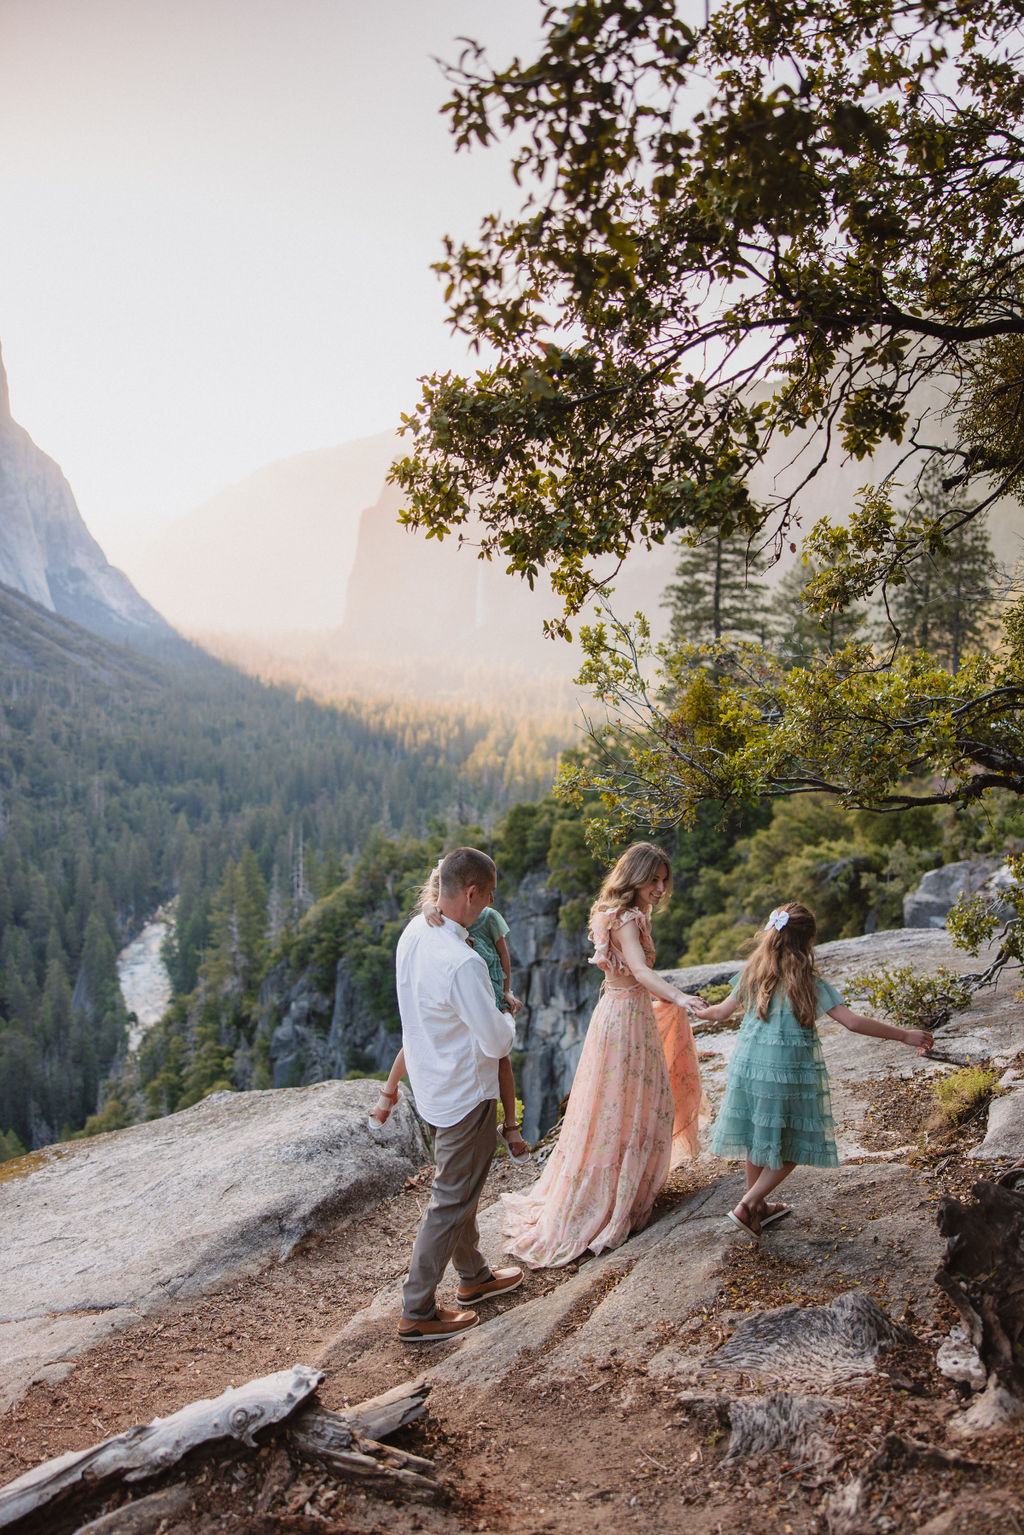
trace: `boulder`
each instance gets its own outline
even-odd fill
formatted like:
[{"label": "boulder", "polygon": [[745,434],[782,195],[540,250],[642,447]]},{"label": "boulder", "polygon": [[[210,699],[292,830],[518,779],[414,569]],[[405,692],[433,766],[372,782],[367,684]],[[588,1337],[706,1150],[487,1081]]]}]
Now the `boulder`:
[{"label": "boulder", "polygon": [[949,912],[963,894],[973,894],[986,889],[993,878],[1003,877],[1002,889],[1008,876],[1002,857],[989,857],[958,861],[930,871],[923,876],[917,888],[906,895],[903,902],[905,928],[943,928]]},{"label": "boulder", "polygon": [[982,1143],[971,1151],[970,1156],[978,1160],[1021,1159],[1024,1155],[1024,1076],[1015,1070],[1005,1071],[998,1084],[999,1094],[990,1102],[986,1135]]},{"label": "boulder", "polygon": [[0,1182],[0,1224],[5,1233],[5,1278],[0,1301],[0,1353],[6,1364],[0,1384],[0,1410],[5,1410],[34,1379],[59,1380],[71,1370],[74,1355],[171,1300],[285,1259],[299,1240],[328,1215],[358,1214],[395,1192],[430,1157],[419,1122],[403,1101],[382,1128],[369,1130],[366,1116],[378,1093],[378,1083],[329,1081],[301,1089],[246,1093],[218,1093],[182,1113],[94,1138],[53,1146],[4,1165]]}]

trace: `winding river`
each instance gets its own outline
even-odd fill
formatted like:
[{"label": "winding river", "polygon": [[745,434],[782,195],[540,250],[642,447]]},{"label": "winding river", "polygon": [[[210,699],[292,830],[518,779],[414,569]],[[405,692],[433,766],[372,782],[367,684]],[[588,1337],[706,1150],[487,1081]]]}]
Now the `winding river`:
[{"label": "winding river", "polygon": [[127,1009],[136,1019],[129,1024],[129,1049],[135,1052],[149,1028],[159,1020],[171,1001],[172,987],[161,954],[162,945],[171,927],[171,916],[162,908],[136,937],[118,955],[117,966],[121,989]]}]

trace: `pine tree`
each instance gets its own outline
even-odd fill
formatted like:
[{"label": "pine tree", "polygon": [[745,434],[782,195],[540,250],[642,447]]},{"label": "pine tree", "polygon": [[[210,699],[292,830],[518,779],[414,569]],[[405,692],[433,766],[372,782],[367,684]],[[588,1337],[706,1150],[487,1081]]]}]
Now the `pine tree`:
[{"label": "pine tree", "polygon": [[713,536],[695,543],[682,542],[675,572],[675,581],[666,590],[661,604],[670,610],[670,640],[674,643],[686,642],[701,644],[728,638],[762,639],[765,627],[763,597],[764,585],[755,578],[759,573],[758,560],[741,540]]},{"label": "pine tree", "polygon": [[248,844],[244,849],[238,867],[238,890],[237,899],[240,942],[246,989],[252,984],[260,969],[266,953],[268,895],[255,852]]},{"label": "pine tree", "polygon": [[239,882],[238,867],[230,857],[225,866],[221,882],[212,905],[210,917],[210,945],[203,958],[199,973],[201,981],[209,993],[216,997],[240,997],[244,989],[244,973],[239,916]]},{"label": "pine tree", "polygon": [[[996,621],[1001,569],[991,547],[987,530],[979,518],[947,535],[945,552],[924,555],[908,567],[906,584],[890,589],[887,600],[890,613],[900,633],[902,648],[927,650],[955,673],[965,654],[982,649]],[[943,488],[939,471],[933,469],[923,476],[914,512],[938,516],[952,504],[950,496]],[[974,502],[964,506],[969,511]]]},{"label": "pine tree", "polygon": [[786,660],[798,665],[810,656],[836,653],[863,631],[868,611],[862,607],[850,607],[840,612],[833,612],[820,620],[807,610],[803,602],[803,593],[819,569],[812,563],[804,564],[798,561],[778,581],[769,609],[770,632],[773,648],[777,648]]},{"label": "pine tree", "polygon": [[296,924],[313,903],[314,899],[307,877],[304,834],[300,825],[297,844],[294,850],[292,860],[292,897],[293,919]]},{"label": "pine tree", "polygon": [[267,941],[270,949],[276,948],[284,926],[284,905],[281,888],[280,865],[275,862],[273,869],[267,907]]},{"label": "pine tree", "polygon": [[200,969],[200,976],[214,996],[225,998],[240,998],[254,982],[266,952],[267,912],[267,893],[255,853],[247,845],[238,864],[229,858],[211,912],[211,944]]}]

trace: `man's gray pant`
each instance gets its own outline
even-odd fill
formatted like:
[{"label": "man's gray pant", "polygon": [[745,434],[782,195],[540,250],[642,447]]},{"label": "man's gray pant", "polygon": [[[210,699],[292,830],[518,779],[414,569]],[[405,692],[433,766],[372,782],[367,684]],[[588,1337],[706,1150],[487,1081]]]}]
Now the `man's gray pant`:
[{"label": "man's gray pant", "polygon": [[422,1321],[435,1315],[435,1290],[450,1260],[462,1281],[469,1284],[487,1277],[490,1269],[480,1252],[476,1210],[495,1150],[497,1134],[496,1100],[486,1100],[453,1126],[434,1128],[434,1150],[435,1170],[431,1199],[421,1221],[413,1249],[408,1278],[403,1289],[403,1317]]}]

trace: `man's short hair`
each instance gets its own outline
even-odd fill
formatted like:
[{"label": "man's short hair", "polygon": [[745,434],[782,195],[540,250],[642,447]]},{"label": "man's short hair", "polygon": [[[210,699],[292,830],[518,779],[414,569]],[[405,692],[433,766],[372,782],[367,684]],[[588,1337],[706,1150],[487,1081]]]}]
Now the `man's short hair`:
[{"label": "man's short hair", "polygon": [[496,881],[497,873],[495,863],[488,855],[472,847],[460,847],[448,853],[441,864],[440,875],[440,887],[442,896],[455,897],[470,885],[491,885]]}]

